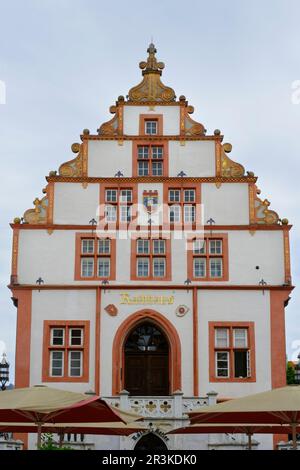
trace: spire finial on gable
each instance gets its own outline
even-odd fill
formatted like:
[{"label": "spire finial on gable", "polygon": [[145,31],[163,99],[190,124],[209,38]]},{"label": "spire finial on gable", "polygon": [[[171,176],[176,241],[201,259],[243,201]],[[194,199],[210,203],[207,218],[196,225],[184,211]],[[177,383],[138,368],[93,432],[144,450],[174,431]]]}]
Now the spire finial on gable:
[{"label": "spire finial on gable", "polygon": [[139,66],[142,70],[143,79],[141,83],[130,90],[128,95],[130,101],[144,101],[165,102],[174,101],[176,97],[173,89],[165,86],[160,80],[160,76],[165,65],[163,62],[158,62],[155,55],[157,51],[155,46],[152,41],[149,45],[147,50],[148,54],[147,60],[140,62]]}]

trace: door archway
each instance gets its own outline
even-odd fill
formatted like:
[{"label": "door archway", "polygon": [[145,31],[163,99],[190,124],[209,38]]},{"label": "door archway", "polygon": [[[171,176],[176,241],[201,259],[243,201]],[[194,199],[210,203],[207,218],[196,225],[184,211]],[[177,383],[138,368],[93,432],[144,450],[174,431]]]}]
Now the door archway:
[{"label": "door archway", "polygon": [[155,434],[151,432],[141,437],[134,448],[135,451],[149,451],[164,452],[168,450],[168,448],[161,438],[159,437]]},{"label": "door archway", "polygon": [[169,395],[169,345],[168,340],[164,333],[154,324],[148,321],[145,321],[135,326],[129,333],[124,344],[124,387],[131,395],[138,396],[162,396]]},{"label": "door archway", "polygon": [[141,310],[129,316],[119,327],[115,335],[112,347],[112,395],[117,395],[125,388],[124,381],[124,345],[129,334],[138,324],[149,321],[164,333],[168,340],[169,344],[169,379],[170,383],[169,392],[171,394],[177,390],[181,390],[181,345],[178,333],[170,321],[163,315],[151,309]]}]

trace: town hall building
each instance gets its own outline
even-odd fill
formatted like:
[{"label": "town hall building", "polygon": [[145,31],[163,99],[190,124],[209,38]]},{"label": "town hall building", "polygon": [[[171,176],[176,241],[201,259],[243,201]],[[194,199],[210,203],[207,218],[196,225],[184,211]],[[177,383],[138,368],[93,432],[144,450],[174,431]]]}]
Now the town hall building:
[{"label": "town hall building", "polygon": [[[10,287],[17,314],[16,363],[16,388],[39,384],[81,392],[92,391],[113,404],[144,416],[150,430],[127,437],[81,436],[76,445],[94,449],[190,449],[245,448],[248,439],[242,435],[166,435],[172,428],[188,424],[187,412],[216,402],[286,385],[285,310],[292,290],[288,220],[280,218],[260,192],[255,174],[236,162],[238,155],[229,156],[233,145],[224,142],[220,129],[209,134],[203,125],[192,118],[194,109],[183,96],[176,97],[174,90],[161,82],[164,64],[156,59],[155,45],[149,44],[147,61],[141,62],[142,82],[130,89],[126,97],[120,95],[110,110],[113,117],[93,132],[84,128],[79,142],[70,146],[75,157],[67,156],[57,171],[50,171],[42,196],[36,197],[33,208],[29,209],[11,225],[13,232],[12,269]],[[257,449],[273,448],[273,436],[257,435],[254,442]],[[31,435],[25,445],[34,449],[36,436]]]}]

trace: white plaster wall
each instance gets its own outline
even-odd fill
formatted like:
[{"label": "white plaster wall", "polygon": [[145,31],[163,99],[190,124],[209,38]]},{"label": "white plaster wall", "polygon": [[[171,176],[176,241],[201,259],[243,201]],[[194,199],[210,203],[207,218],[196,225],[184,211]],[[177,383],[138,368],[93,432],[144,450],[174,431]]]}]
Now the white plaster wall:
[{"label": "white plaster wall", "polygon": [[[141,290],[132,290],[128,292],[132,296],[144,294],[171,296],[175,297],[174,304],[170,305],[120,305],[121,298],[120,294],[127,292],[123,290],[117,291],[113,291],[108,289],[102,295],[101,326],[101,355],[102,359],[101,368],[101,396],[111,396],[112,390],[112,348],[114,337],[119,326],[132,314],[140,310],[149,308],[155,310],[166,317],[173,325],[176,329],[180,338],[182,354],[182,390],[186,396],[193,396],[193,363],[192,359],[193,355],[192,330],[192,292],[167,290],[155,290],[150,292]],[[185,316],[180,318],[176,316],[175,311],[176,307],[182,304],[186,305],[191,309]],[[110,302],[118,307],[118,315],[112,318],[104,309]]]},{"label": "white plaster wall", "polygon": [[197,176],[198,177],[211,177],[215,176],[215,145],[214,141],[185,141],[185,145],[181,145],[179,141],[169,141],[169,175],[172,177],[177,176],[182,170],[189,177]]},{"label": "white plaster wall", "polygon": [[[278,284],[281,285],[285,282],[284,261],[283,231],[256,231],[252,236],[247,229],[244,231],[228,231],[229,239],[229,275],[230,283],[235,284],[250,284],[257,285],[262,278],[270,285]],[[259,266],[258,271],[255,266]]]},{"label": "white plaster wall", "polygon": [[233,183],[235,184],[226,183],[222,184],[218,189],[214,183],[202,183],[202,201],[204,213],[204,220],[213,219],[217,225],[245,225],[249,224],[249,207],[248,184],[244,183]]},{"label": "white plaster wall", "polygon": [[[271,388],[270,322],[270,298],[268,290],[263,295],[261,291],[243,291],[237,290],[220,291],[200,290],[198,294],[199,342],[199,384],[200,396],[211,390],[217,391],[220,397],[236,397],[267,390]],[[209,358],[208,321],[255,321],[256,382],[239,383],[213,382],[209,382]]]},{"label": "white plaster wall", "polygon": [[75,257],[75,232],[70,230],[55,230],[50,236],[46,230],[20,230],[19,245],[18,270],[18,279],[21,284],[35,284],[40,275],[46,284],[62,284],[74,281]]},{"label": "white plaster wall", "polygon": [[139,116],[143,114],[147,114],[151,119],[151,115],[162,114],[163,116],[163,135],[179,135],[180,115],[180,106],[155,106],[155,110],[150,110],[148,106],[124,106],[124,135],[139,135]]},{"label": "white plaster wall", "polygon": [[42,369],[43,331],[44,320],[86,320],[90,321],[89,382],[82,383],[78,382],[48,382],[44,385],[82,393],[95,388],[94,380],[95,362],[95,324],[96,294],[94,290],[49,290],[45,291],[33,291],[32,296],[32,320],[30,362],[31,366],[30,375],[30,385],[39,384],[43,382],[41,377]]},{"label": "white plaster wall", "polygon": [[82,184],[74,183],[55,183],[53,220],[55,224],[78,224],[87,225],[92,218],[96,218],[97,208],[99,204],[99,183],[90,183],[85,189]]},{"label": "white plaster wall", "polygon": [[119,171],[121,171],[125,177],[132,177],[132,141],[123,141],[121,146],[117,140],[105,141],[90,140],[88,148],[88,177],[113,177]]}]

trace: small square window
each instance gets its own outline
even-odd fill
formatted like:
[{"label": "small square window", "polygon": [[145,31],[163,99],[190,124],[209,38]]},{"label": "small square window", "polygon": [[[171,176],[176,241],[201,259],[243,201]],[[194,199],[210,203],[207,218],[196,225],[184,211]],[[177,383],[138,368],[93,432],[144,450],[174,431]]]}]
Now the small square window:
[{"label": "small square window", "polygon": [[247,348],[248,346],[247,328],[236,328],[232,331],[234,331],[234,347],[237,348]]},{"label": "small square window", "polygon": [[216,352],[216,376],[220,378],[228,378],[229,376],[229,353],[227,352],[218,352],[220,351]]},{"label": "small square window", "polygon": [[117,218],[117,210],[116,206],[106,205],[105,208],[106,221],[109,222],[116,222]]},{"label": "small square window", "polygon": [[184,202],[195,202],[195,190],[193,189],[189,190],[184,190]]},{"label": "small square window", "polygon": [[158,240],[153,240],[153,254],[165,254],[165,240],[157,239]]},{"label": "small square window", "polygon": [[121,190],[120,195],[120,202],[123,203],[132,202],[132,190],[129,190],[125,189],[127,190]]},{"label": "small square window", "polygon": [[228,328],[216,328],[215,331],[215,347],[218,348],[225,348],[229,347],[229,332]]},{"label": "small square window", "polygon": [[148,162],[140,161],[138,163],[138,176],[148,176],[149,174],[149,164]]},{"label": "small square window", "polygon": [[163,174],[163,166],[162,162],[152,162],[152,175],[155,176],[162,176]]},{"label": "small square window", "polygon": [[193,253],[196,254],[205,254],[206,252],[206,244],[205,240],[201,239],[196,239],[198,240],[194,240],[193,245]]},{"label": "small square window", "polygon": [[94,239],[83,239],[81,243],[81,253],[84,254],[93,254],[94,252]]},{"label": "small square window", "polygon": [[69,340],[70,346],[82,346],[83,344],[83,329],[81,328],[71,328],[69,331]]},{"label": "small square window", "polygon": [[52,328],[51,331],[51,345],[54,346],[63,346],[64,344],[64,340],[65,332],[64,328]]},{"label": "small square window", "polygon": [[149,157],[149,146],[139,146],[138,149],[138,159],[148,159]]},{"label": "small square window", "polygon": [[98,242],[98,254],[110,254],[110,239],[99,239]]},{"label": "small square window", "polygon": [[149,254],[150,251],[150,247],[149,240],[142,239],[138,239],[137,242],[137,254]]},{"label": "small square window", "polygon": [[117,190],[115,189],[110,189],[106,190],[106,202],[117,202]]},{"label": "small square window", "polygon": [[131,206],[120,205],[120,221],[123,222],[130,222],[131,220]]},{"label": "small square window", "polygon": [[210,240],[209,243],[209,250],[210,254],[222,254],[222,240]]},{"label": "small square window", "polygon": [[163,157],[163,147],[161,146],[153,146],[152,149],[152,158],[155,159],[162,159]]},{"label": "small square window", "polygon": [[180,202],[180,195],[181,191],[176,189],[174,190],[169,190],[169,202]]},{"label": "small square window", "polygon": [[189,205],[185,205],[184,208],[184,222],[191,223],[195,222],[195,206]]},{"label": "small square window", "polygon": [[157,133],[158,128],[157,123],[158,125],[157,121],[154,121],[148,120],[146,121],[145,122],[145,134],[148,135],[156,135]]}]

